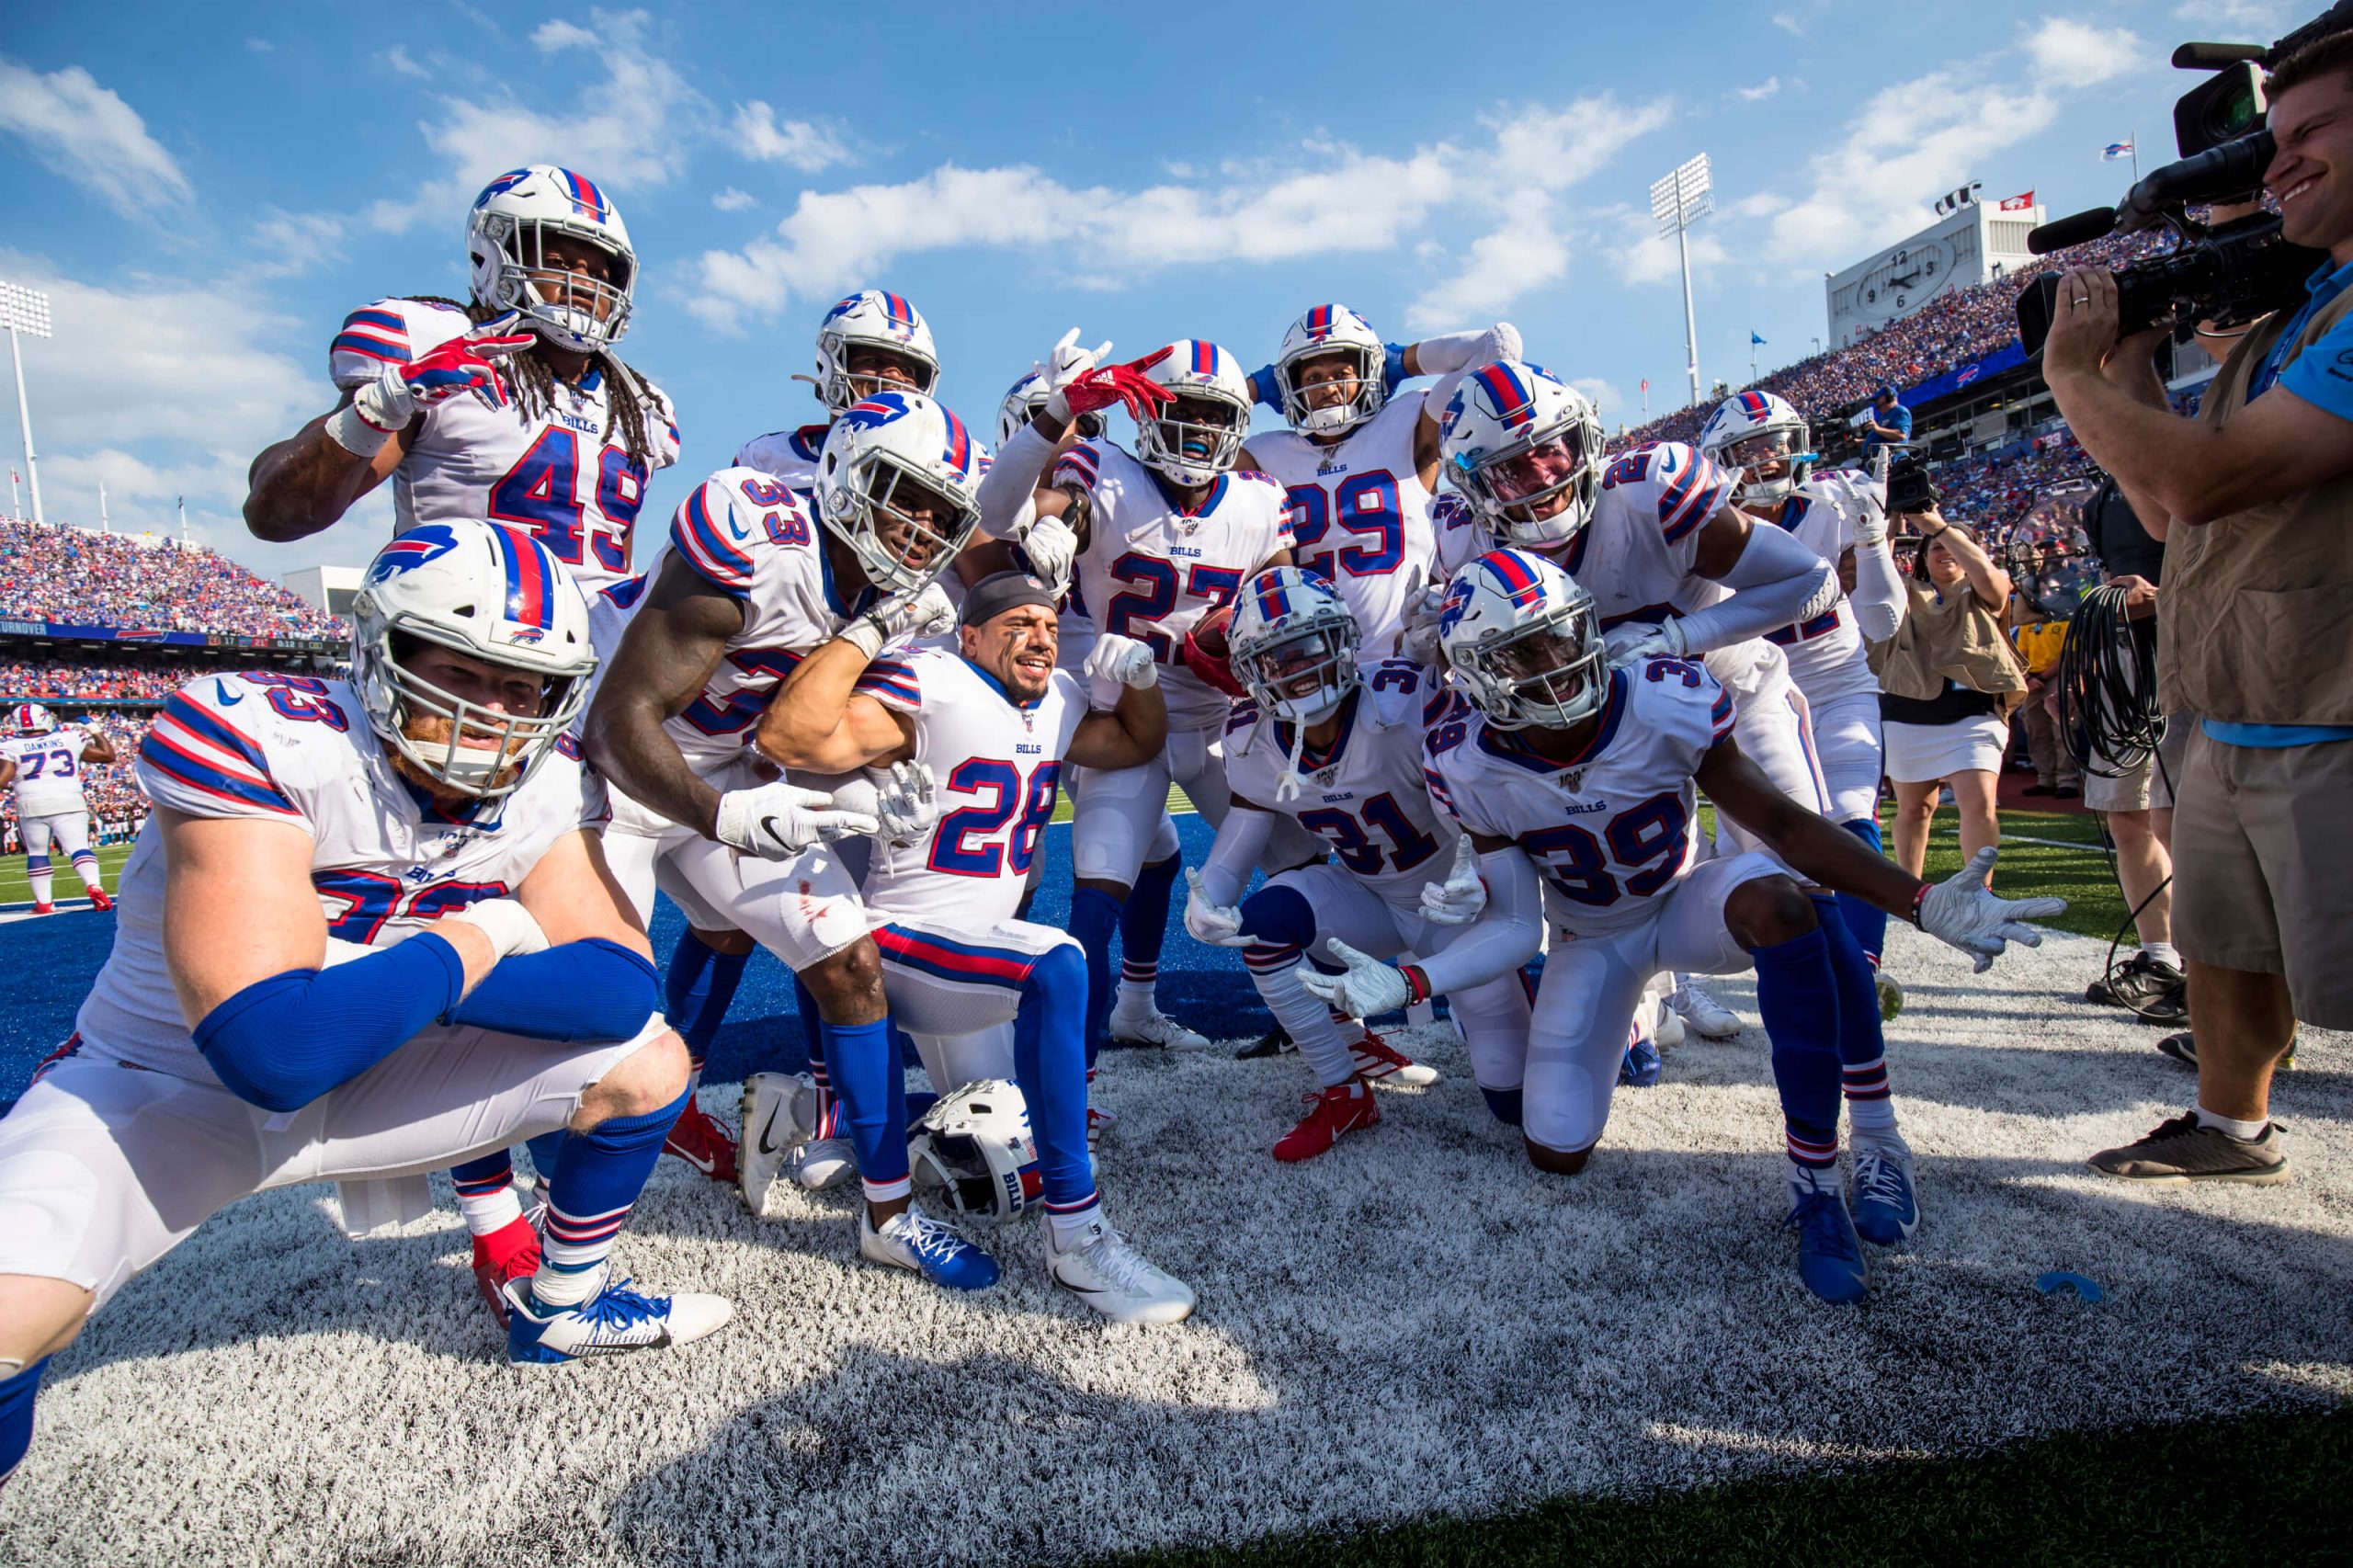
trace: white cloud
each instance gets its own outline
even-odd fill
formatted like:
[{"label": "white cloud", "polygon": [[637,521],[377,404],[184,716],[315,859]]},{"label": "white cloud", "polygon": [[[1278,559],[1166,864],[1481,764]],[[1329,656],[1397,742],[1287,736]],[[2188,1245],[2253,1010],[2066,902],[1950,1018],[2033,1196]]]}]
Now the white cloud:
[{"label": "white cloud", "polygon": [[1417,330],[1441,330],[1497,318],[1522,294],[1559,281],[1569,270],[1570,243],[1553,228],[1548,207],[1531,201],[1520,211],[1473,242],[1451,276],[1431,286],[1407,307],[1407,324]]},{"label": "white cloud", "polygon": [[240,276],[260,278],[300,276],[340,256],[347,223],[336,216],[322,213],[290,213],[272,209],[252,230]]},{"label": "white cloud", "polygon": [[730,212],[745,210],[756,204],[757,199],[749,193],[733,187],[728,187],[714,194],[710,200],[717,210]]},{"label": "white cloud", "polygon": [[244,40],[244,46],[248,51],[258,53],[274,52],[275,45],[272,40],[258,37],[249,37]]},{"label": "white cloud", "polygon": [[[531,36],[533,44],[543,52],[553,52],[568,48],[594,48],[598,41],[598,35],[594,31],[562,19],[549,19],[534,30]],[[635,17],[642,20],[643,14],[636,12]]]},{"label": "white cloud", "polygon": [[1583,392],[1605,419],[1624,407],[1624,396],[1614,383],[1600,378],[1574,379],[1567,384]]},{"label": "white cloud", "polygon": [[2144,47],[2138,36],[2123,28],[2103,28],[2070,17],[2052,17],[2043,21],[2024,41],[2036,82],[2062,88],[2078,88],[2097,85],[2131,71],[2143,62]]},{"label": "white cloud", "polygon": [[114,92],[100,85],[85,68],[71,65],[43,75],[6,56],[0,56],[0,130],[19,138],[43,164],[66,178],[85,184],[119,212],[135,216],[160,199],[181,202],[192,196],[191,185],[169,153],[149,135],[141,117]]},{"label": "white cloud", "polygon": [[2218,30],[2228,30],[2232,35],[2228,41],[2268,41],[2278,34],[2284,25],[2286,7],[2276,0],[2192,0],[2175,8],[2173,17],[2188,23],[2212,26]]},{"label": "white cloud", "polygon": [[[1632,284],[1652,284],[1680,280],[1682,258],[1674,239],[1660,237],[1649,214],[1627,211],[1620,244],[1611,256],[1622,279]],[[1696,227],[1688,233],[1687,244],[1694,277],[1705,277],[1731,260],[1726,244],[1711,227]]]},{"label": "white cloud", "polygon": [[399,74],[420,80],[433,80],[433,74],[412,58],[407,52],[404,46],[396,45],[381,57],[387,66]]},{"label": "white cloud", "polygon": [[1770,19],[1772,25],[1795,36],[1803,37],[1805,32],[1804,21],[1791,13],[1776,13]]},{"label": "white cloud", "polygon": [[782,162],[804,173],[813,173],[832,165],[851,161],[847,149],[829,131],[807,120],[777,121],[774,108],[763,100],[738,106],[733,123],[733,142],[744,155],[762,162]]},{"label": "white cloud", "polygon": [[1781,90],[1783,83],[1776,74],[1755,85],[1734,88],[1736,96],[1745,102],[1758,102],[1771,97]]}]

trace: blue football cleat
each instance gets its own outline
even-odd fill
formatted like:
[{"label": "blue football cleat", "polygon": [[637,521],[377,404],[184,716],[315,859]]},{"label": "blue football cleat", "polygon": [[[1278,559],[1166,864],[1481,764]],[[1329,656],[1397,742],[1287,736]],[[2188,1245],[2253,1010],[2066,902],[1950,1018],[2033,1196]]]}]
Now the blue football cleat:
[{"label": "blue football cleat", "polygon": [[1842,1196],[1835,1190],[1816,1188],[1799,1197],[1784,1225],[1799,1232],[1799,1268],[1803,1284],[1819,1298],[1836,1303],[1861,1302],[1867,1293],[1867,1276],[1855,1227]]},{"label": "blue football cleat", "polygon": [[503,1290],[509,1306],[507,1359],[517,1366],[554,1366],[608,1355],[676,1346],[704,1337],[725,1324],[733,1317],[733,1304],[718,1296],[690,1293],[650,1298],[629,1290],[629,1279],[607,1283],[589,1300],[571,1307],[549,1307],[535,1301],[527,1278],[508,1281]]},{"label": "blue football cleat", "polygon": [[1658,1045],[1650,1038],[1636,1038],[1630,1043],[1621,1061],[1618,1082],[1623,1085],[1643,1087],[1654,1086],[1661,1075],[1663,1064]]},{"label": "blue football cleat", "polygon": [[861,1209],[859,1251],[871,1261],[920,1273],[927,1280],[949,1289],[978,1291],[997,1283],[1000,1267],[986,1251],[949,1226],[911,1207],[876,1229],[868,1212]]},{"label": "blue football cleat", "polygon": [[1893,1246],[1911,1237],[1920,1222],[1911,1150],[1899,1140],[1890,1144],[1857,1140],[1853,1146],[1853,1223],[1859,1236],[1876,1245]]}]

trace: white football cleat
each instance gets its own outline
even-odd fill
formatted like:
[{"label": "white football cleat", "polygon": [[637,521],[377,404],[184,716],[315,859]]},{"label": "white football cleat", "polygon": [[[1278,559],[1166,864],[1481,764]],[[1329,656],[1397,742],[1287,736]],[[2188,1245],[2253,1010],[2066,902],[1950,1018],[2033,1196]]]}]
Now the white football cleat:
[{"label": "white football cleat", "polygon": [[737,1163],[737,1186],[745,1205],[756,1217],[764,1211],[773,1183],[791,1155],[815,1135],[818,1096],[813,1079],[809,1074],[766,1072],[747,1075],[739,1099],[742,1118]]},{"label": "white football cleat", "polygon": [[1115,1114],[1090,1106],[1087,1112],[1087,1136],[1090,1154],[1097,1150],[1105,1135],[1116,1127],[1119,1119]]},{"label": "white football cleat", "polygon": [[930,1282],[958,1290],[978,1290],[995,1285],[1000,1276],[999,1266],[984,1249],[914,1205],[885,1221],[879,1229],[872,1222],[870,1210],[860,1204],[859,1238],[860,1255],[870,1261],[918,1273]]},{"label": "white football cleat", "polygon": [[1046,1262],[1050,1278],[1111,1321],[1125,1324],[1169,1324],[1183,1321],[1195,1309],[1196,1296],[1190,1287],[1146,1261],[1120,1234],[1097,1219],[1087,1225],[1067,1248],[1059,1244],[1051,1223],[1047,1224]]},{"label": "white football cleat", "polygon": [[1697,983],[1686,977],[1681,979],[1668,997],[1668,1004],[1691,1029],[1709,1039],[1728,1039],[1739,1033],[1743,1026],[1739,1016],[1724,1006]]},{"label": "white football cleat", "polygon": [[789,1163],[795,1180],[805,1190],[814,1192],[837,1187],[855,1175],[856,1167],[852,1145],[846,1138],[815,1139],[795,1151]]},{"label": "white football cleat", "polygon": [[555,1366],[603,1356],[682,1346],[714,1333],[732,1319],[734,1308],[725,1298],[696,1292],[647,1298],[630,1290],[630,1279],[610,1281],[608,1264],[596,1293],[576,1306],[550,1308],[536,1304],[528,1277],[510,1280],[503,1289],[508,1309],[508,1361],[517,1366]]},{"label": "white football cleat", "polygon": [[1682,1017],[1662,999],[1658,1006],[1652,1036],[1654,1046],[1662,1051],[1676,1049],[1683,1044],[1686,1039],[1686,1027]]},{"label": "white football cleat", "polygon": [[1381,1036],[1368,1029],[1349,1048],[1356,1073],[1369,1082],[1426,1087],[1439,1081],[1438,1070],[1415,1060],[1388,1044]]},{"label": "white football cleat", "polygon": [[1108,1020],[1108,1032],[1113,1041],[1132,1046],[1148,1046],[1176,1051],[1200,1051],[1209,1049],[1211,1043],[1208,1038],[1175,1021],[1156,1009],[1142,1015],[1123,1015],[1115,1008]]}]

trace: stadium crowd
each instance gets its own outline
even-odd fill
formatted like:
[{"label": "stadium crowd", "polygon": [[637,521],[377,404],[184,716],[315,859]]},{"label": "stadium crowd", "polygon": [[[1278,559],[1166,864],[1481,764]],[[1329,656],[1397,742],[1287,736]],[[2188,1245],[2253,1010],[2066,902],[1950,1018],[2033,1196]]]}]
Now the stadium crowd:
[{"label": "stadium crowd", "polygon": [[317,610],[299,597],[208,549],[60,526],[0,519],[0,618],[128,629],[210,632],[244,637],[341,640],[349,634],[343,619]]},{"label": "stadium crowd", "polygon": [[209,666],[192,659],[164,657],[138,661],[83,660],[67,654],[33,660],[0,656],[0,699],[12,702],[36,700],[49,704],[82,701],[160,701]]}]

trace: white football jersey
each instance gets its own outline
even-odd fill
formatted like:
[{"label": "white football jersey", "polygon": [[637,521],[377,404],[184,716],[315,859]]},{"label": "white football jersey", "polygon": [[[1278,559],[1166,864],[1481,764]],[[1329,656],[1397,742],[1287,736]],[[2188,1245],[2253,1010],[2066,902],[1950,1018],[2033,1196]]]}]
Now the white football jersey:
[{"label": "white football jersey", "polygon": [[[1856,692],[1877,692],[1879,683],[1868,665],[1866,648],[1851,608],[1843,594],[1824,615],[1768,633],[1768,640],[1783,649],[1792,678],[1809,699],[1817,703]],[[1861,493],[1868,483],[1851,470],[1815,472],[1786,502],[1778,524],[1834,566],[1855,541],[1855,524],[1866,503]]]},{"label": "white football jersey", "polygon": [[1376,415],[1331,446],[1321,446],[1291,429],[1250,437],[1249,452],[1284,489],[1296,565],[1330,579],[1355,616],[1368,651],[1389,652],[1403,623],[1407,586],[1418,566],[1425,581],[1436,569],[1437,549],[1430,510],[1431,494],[1422,483],[1414,449],[1426,396],[1419,391],[1393,396]]},{"label": "white football jersey", "polygon": [[85,810],[81,755],[89,739],[85,732],[74,726],[63,725],[46,734],[22,734],[0,739],[0,754],[17,765],[13,786],[18,819],[78,813]]},{"label": "white football jersey", "polygon": [[1702,527],[1732,500],[1733,477],[1696,448],[1681,443],[1658,443],[1629,451],[1608,464],[1594,514],[1563,551],[1542,551],[1592,594],[1604,629],[1627,621],[1656,622],[1670,615],[1686,615],[1726,597],[1728,590],[1693,570]]},{"label": "white football jersey", "polygon": [[940,817],[932,834],[911,846],[877,844],[862,892],[867,906],[888,917],[922,916],[978,929],[1013,918],[1058,797],[1063,757],[1089,704],[1083,681],[1058,668],[1040,699],[1017,706],[995,677],[956,653],[926,647],[899,659],[885,655],[870,665],[856,688],[915,720],[915,760],[927,766],[938,780]]},{"label": "white football jersey", "polygon": [[1428,512],[1434,538],[1435,563],[1431,572],[1431,581],[1444,585],[1471,562],[1493,547],[1466,499],[1457,492],[1446,491],[1433,498]]},{"label": "white football jersey", "polygon": [[1179,662],[1184,636],[1206,613],[1234,599],[1244,582],[1292,542],[1280,488],[1266,474],[1241,470],[1219,476],[1198,509],[1187,512],[1171,505],[1155,473],[1118,445],[1106,440],[1078,444],[1057,460],[1051,483],[1085,488],[1094,498],[1088,548],[1078,557],[1075,573],[1078,596],[1101,632],[1134,638],[1151,647],[1163,670],[1161,684],[1172,730],[1216,729],[1222,726],[1230,700]]},{"label": "white football jersey", "polygon": [[[518,402],[495,411],[470,394],[450,398],[426,410],[393,477],[396,532],[423,522],[460,517],[488,518],[529,532],[569,567],[588,595],[631,572],[633,531],[651,472],[676,462],[680,448],[674,409],[666,395],[647,381],[645,421],[652,451],[642,462],[620,445],[603,368],[593,364],[576,385],[554,382],[554,405],[537,416],[525,415]],[[336,386],[348,390],[376,380],[386,364],[404,364],[472,329],[468,315],[457,307],[415,299],[391,297],[350,313],[331,346],[330,370]]]},{"label": "white football jersey", "polygon": [[814,493],[817,460],[831,426],[820,423],[762,435],[745,441],[735,455],[733,466],[751,469],[783,482],[806,496]]},{"label": "white football jersey", "polygon": [[1697,662],[1660,658],[1613,670],[1598,728],[1583,755],[1565,768],[1529,752],[1511,731],[1494,728],[1467,705],[1438,722],[1427,740],[1429,792],[1468,832],[1510,839],[1537,865],[1542,879],[1546,914],[1557,927],[1573,937],[1620,930],[1651,917],[1654,901],[1686,876],[1699,857],[1694,776],[1707,750],[1733,733],[1733,699]]},{"label": "white football jersey", "polygon": [[1291,818],[1328,846],[1344,869],[1385,898],[1415,903],[1423,882],[1445,880],[1459,831],[1428,798],[1423,757],[1423,735],[1451,703],[1448,690],[1411,661],[1369,662],[1361,670],[1361,684],[1343,701],[1338,736],[1327,752],[1303,751],[1299,761],[1302,792],[1286,801],[1278,791],[1298,734],[1291,722],[1262,713],[1250,699],[1237,700],[1228,722],[1224,747],[1227,780],[1235,799]]},{"label": "white football jersey", "polygon": [[[475,809],[449,814],[394,770],[349,683],[267,672],[203,677],[170,697],[142,744],[136,768],[139,783],[156,804],[190,816],[284,822],[301,828],[313,840],[311,877],[333,939],[379,946],[475,902],[510,893],[562,835],[606,820],[606,798],[566,738],[517,791]],[[151,818],[123,871],[114,946],[76,1019],[84,1040],[138,1065],[199,1082],[216,1081],[184,1021],[163,951],[166,866],[158,828]]]}]

